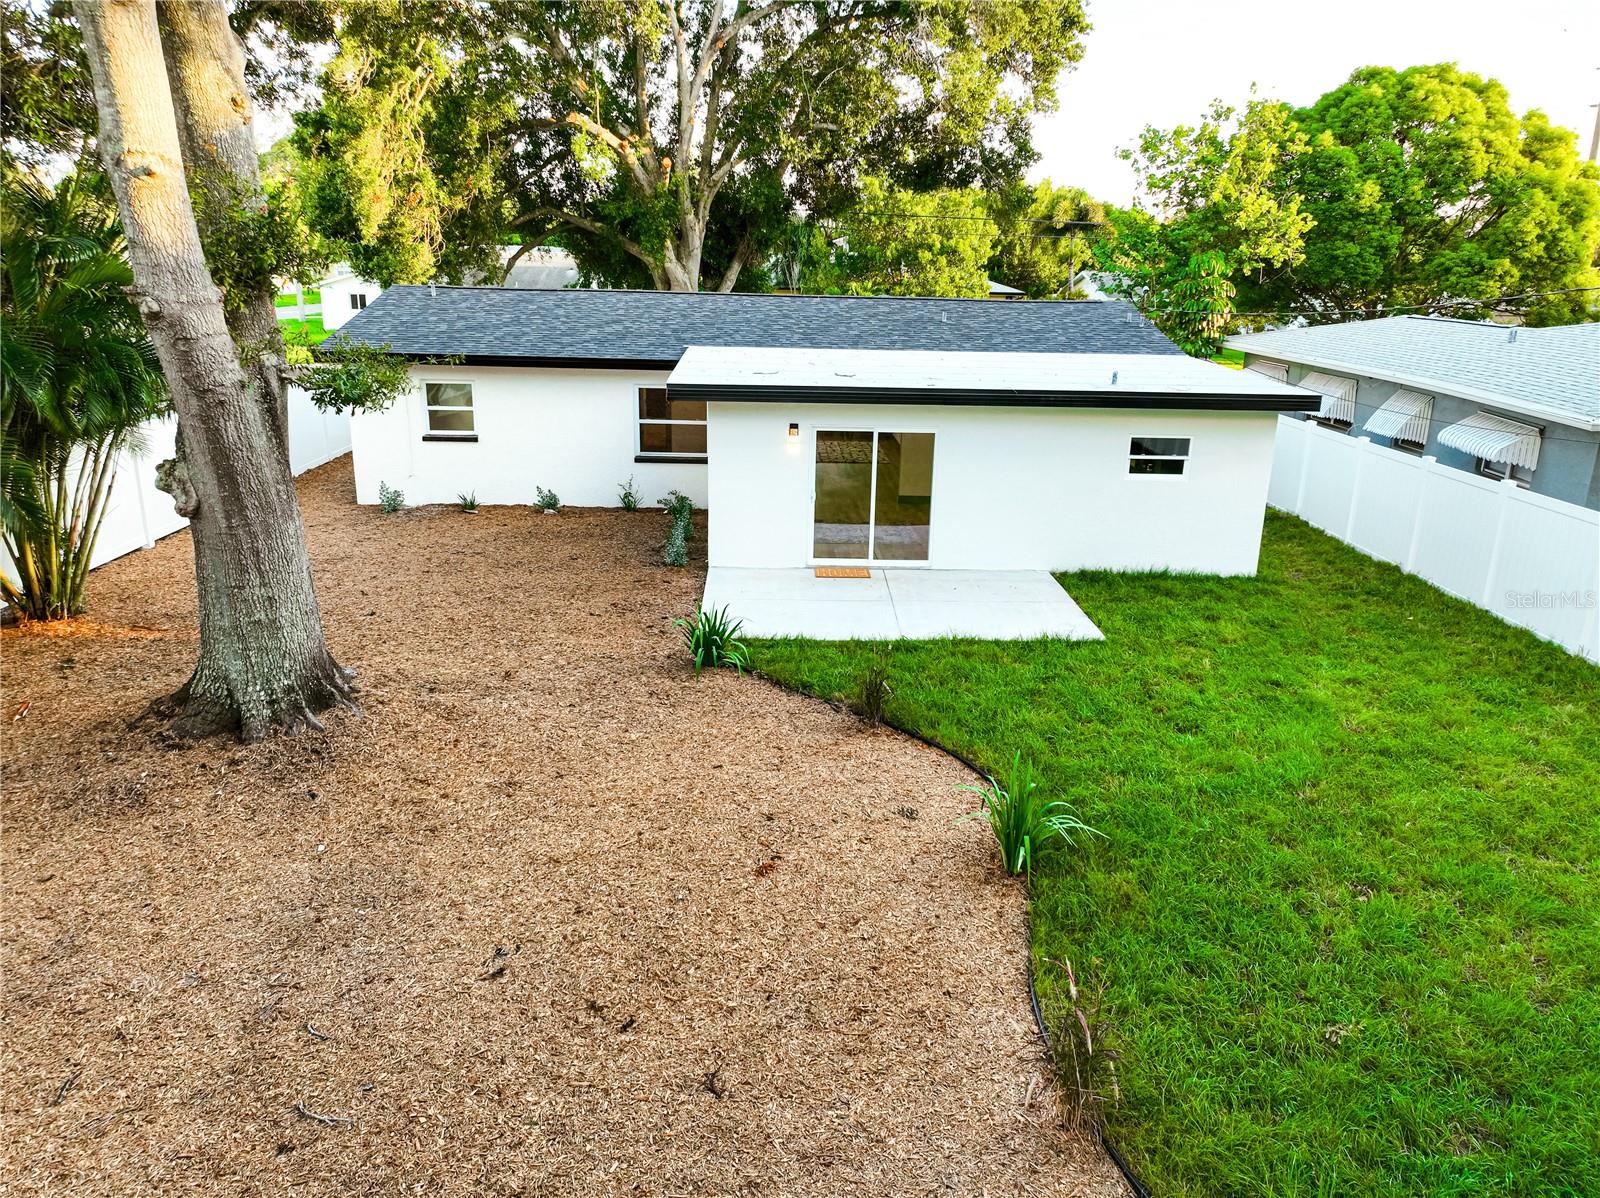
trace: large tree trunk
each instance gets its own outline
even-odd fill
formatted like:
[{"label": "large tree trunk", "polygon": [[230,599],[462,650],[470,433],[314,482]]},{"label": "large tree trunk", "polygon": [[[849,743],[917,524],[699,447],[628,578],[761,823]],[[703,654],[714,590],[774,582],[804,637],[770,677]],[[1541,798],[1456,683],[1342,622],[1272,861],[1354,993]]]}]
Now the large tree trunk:
[{"label": "large tree trunk", "polygon": [[176,119],[159,37],[154,0],[93,0],[76,6],[95,86],[101,151],[125,227],[136,297],[162,364],[181,423],[178,458],[161,466],[161,483],[191,522],[196,567],[201,639],[199,661],[189,681],[172,697],[179,714],[173,731],[185,737],[237,730],[245,739],[257,739],[272,727],[319,726],[314,714],[337,704],[351,705],[350,674],[337,665],[326,647],[299,513],[272,399],[263,398],[246,378],[205,261],[186,184]]},{"label": "large tree trunk", "polygon": [[[235,205],[258,212],[266,208],[253,129],[253,110],[246,84],[244,47],[231,28],[225,0],[159,0],[157,10],[161,41],[191,196],[198,190],[203,201],[196,214],[203,241],[229,237],[229,214]],[[276,288],[270,278],[263,278],[258,286],[234,298],[237,305],[225,308],[225,315],[254,393],[271,406],[283,451],[287,455],[287,388],[282,373],[287,360],[275,303]]]}]

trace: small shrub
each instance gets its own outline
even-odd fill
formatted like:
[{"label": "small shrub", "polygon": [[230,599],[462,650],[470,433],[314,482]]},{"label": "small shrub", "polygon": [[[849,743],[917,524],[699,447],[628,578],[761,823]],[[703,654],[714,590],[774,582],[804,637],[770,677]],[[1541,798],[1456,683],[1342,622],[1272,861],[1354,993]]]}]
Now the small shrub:
[{"label": "small shrub", "polygon": [[555,512],[562,506],[558,496],[554,491],[540,486],[536,486],[536,497],[534,506],[543,512]]},{"label": "small shrub", "polygon": [[1030,874],[1034,851],[1053,838],[1074,846],[1079,835],[1098,836],[1102,834],[1082,823],[1070,805],[1060,800],[1044,801],[1042,793],[1043,780],[1031,762],[1024,759],[1019,750],[1003,783],[989,775],[986,786],[967,785],[962,788],[980,795],[980,809],[961,818],[986,818],[995,836],[1005,867],[1010,874]]},{"label": "small shrub", "polygon": [[693,505],[689,497],[676,490],[671,490],[668,495],[656,501],[673,520],[688,520],[692,517]]},{"label": "small shrub", "polygon": [[631,475],[627,482],[619,485],[619,501],[622,508],[627,511],[634,512],[640,508],[640,499],[635,487],[635,480]]},{"label": "small shrub", "polygon": [[475,492],[457,494],[461,508],[465,512],[477,512],[479,504],[476,498]]},{"label": "small shrub", "polygon": [[691,499],[674,489],[658,502],[671,519],[671,523],[666,541],[663,547],[663,561],[669,566],[686,566],[688,562],[687,545],[692,536],[692,519],[693,507]]},{"label": "small shrub", "polygon": [[1064,1121],[1072,1128],[1085,1131],[1096,1130],[1102,1125],[1104,1104],[1121,1099],[1115,1065],[1118,1055],[1107,1045],[1108,1031],[1102,1014],[1104,987],[1097,981],[1080,982],[1071,962],[1050,960],[1065,976],[1069,1013],[1051,1036],[1051,1051],[1060,1081]]},{"label": "small shrub", "polygon": [[389,486],[384,482],[380,481],[379,492],[379,506],[384,513],[391,514],[401,509],[404,505],[405,500],[403,492]]},{"label": "small shrub", "polygon": [[742,621],[732,619],[725,608],[709,611],[698,608],[693,619],[679,619],[674,622],[681,632],[693,659],[694,670],[697,676],[704,668],[730,667],[742,674],[750,665],[748,648],[737,638],[742,627]]},{"label": "small shrub", "polygon": [[674,520],[663,547],[663,563],[669,566],[680,567],[689,565],[684,524]]},{"label": "small shrub", "polygon": [[888,680],[889,668],[888,654],[879,654],[872,661],[860,682],[854,708],[856,712],[875,727],[883,722],[886,705],[893,692]]}]

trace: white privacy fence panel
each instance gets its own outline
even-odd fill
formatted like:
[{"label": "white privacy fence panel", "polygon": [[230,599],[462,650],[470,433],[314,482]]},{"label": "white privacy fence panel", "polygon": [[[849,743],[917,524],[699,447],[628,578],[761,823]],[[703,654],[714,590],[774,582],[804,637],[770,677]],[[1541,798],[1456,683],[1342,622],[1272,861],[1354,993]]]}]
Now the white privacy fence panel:
[{"label": "white privacy fence panel", "polygon": [[[176,419],[171,416],[145,423],[136,444],[120,451],[106,511],[91,564],[96,567],[145,546],[186,526],[187,520],[175,512],[171,497],[155,488],[156,465],[175,454]],[[349,414],[323,412],[299,389],[290,387],[288,399],[290,458],[292,470],[297,475],[351,451]],[[16,576],[5,553],[0,549],[0,569],[12,578]]]},{"label": "white privacy fence panel", "polygon": [[1333,432],[1310,421],[1279,417],[1269,504],[1295,514],[1377,559],[1391,562],[1447,591],[1590,660],[1600,662],[1600,512],[1532,493],[1509,482],[1497,482],[1371,443],[1370,439]]}]

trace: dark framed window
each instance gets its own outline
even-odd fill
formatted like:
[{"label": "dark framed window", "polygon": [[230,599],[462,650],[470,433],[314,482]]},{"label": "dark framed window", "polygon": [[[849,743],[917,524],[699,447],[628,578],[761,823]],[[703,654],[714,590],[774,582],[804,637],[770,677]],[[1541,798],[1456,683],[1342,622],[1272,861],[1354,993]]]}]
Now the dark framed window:
[{"label": "dark framed window", "polygon": [[473,403],[472,383],[433,381],[424,383],[428,437],[437,439],[448,438],[476,439]]},{"label": "dark framed window", "polygon": [[669,399],[665,388],[639,388],[639,456],[647,458],[678,459],[703,459],[707,453],[706,403],[698,400]]},{"label": "dark framed window", "polygon": [[352,310],[360,310],[365,308],[368,303],[368,296],[364,293],[356,293],[352,292],[350,296],[350,305]]},{"label": "dark framed window", "polygon": [[1148,475],[1180,475],[1184,473],[1185,463],[1190,453],[1190,439],[1174,437],[1135,437],[1130,440],[1129,459],[1129,473]]},{"label": "dark framed window", "polygon": [[1479,458],[1475,460],[1476,472],[1481,476],[1500,481],[1510,480],[1525,488],[1531,483],[1532,472],[1529,468],[1501,461]]}]

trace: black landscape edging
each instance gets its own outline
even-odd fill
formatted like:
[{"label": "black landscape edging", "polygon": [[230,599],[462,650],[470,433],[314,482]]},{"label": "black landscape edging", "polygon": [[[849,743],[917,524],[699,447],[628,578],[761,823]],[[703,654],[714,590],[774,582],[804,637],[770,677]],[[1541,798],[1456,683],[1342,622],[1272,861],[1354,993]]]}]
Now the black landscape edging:
[{"label": "black landscape edging", "polygon": [[[903,727],[886,718],[881,722],[891,729],[951,758],[973,773],[987,779],[991,775],[970,758],[911,729]],[[1096,1137],[1126,1181],[1136,1198],[1154,1198],[1153,1193],[1138,1176],[1105,1134],[1103,1128],[1096,1125]],[[1030,919],[1027,924],[1029,949],[1027,964],[1027,984],[1030,1002],[1038,1032],[1047,1050],[1053,1053],[1053,1046],[1037,992],[1031,950],[1032,925]],[[752,676],[793,693],[807,694],[788,686],[753,666],[747,672]],[[821,700],[848,712],[848,705]],[[809,695],[820,699],[821,695]]]}]

